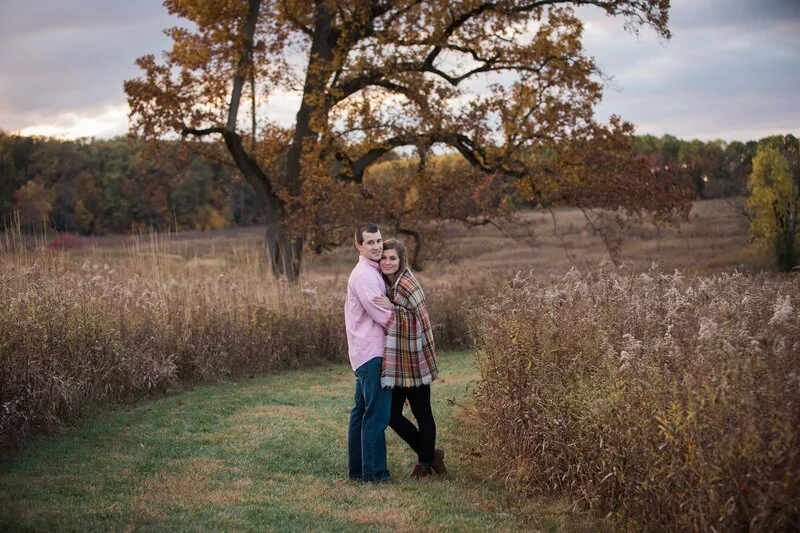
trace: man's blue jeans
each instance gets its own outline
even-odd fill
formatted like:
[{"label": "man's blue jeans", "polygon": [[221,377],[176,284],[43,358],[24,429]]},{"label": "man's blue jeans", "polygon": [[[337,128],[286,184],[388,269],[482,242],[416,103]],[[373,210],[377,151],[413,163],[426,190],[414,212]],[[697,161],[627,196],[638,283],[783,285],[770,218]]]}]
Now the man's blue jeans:
[{"label": "man's blue jeans", "polygon": [[349,478],[370,482],[379,482],[391,480],[387,465],[385,431],[389,422],[391,406],[391,389],[381,387],[380,380],[382,357],[375,357],[355,370],[355,385],[354,404],[350,414],[348,434],[348,462]]}]

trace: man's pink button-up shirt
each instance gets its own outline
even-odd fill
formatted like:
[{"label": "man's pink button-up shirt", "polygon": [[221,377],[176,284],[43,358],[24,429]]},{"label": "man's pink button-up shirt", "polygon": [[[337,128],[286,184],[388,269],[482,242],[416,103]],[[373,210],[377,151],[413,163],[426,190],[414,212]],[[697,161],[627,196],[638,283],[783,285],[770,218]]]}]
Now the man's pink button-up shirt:
[{"label": "man's pink button-up shirt", "polygon": [[359,255],[359,262],[354,268],[349,278],[344,311],[350,363],[354,371],[359,367],[374,357],[383,357],[385,329],[393,318],[393,313],[376,305],[371,301],[373,297],[386,294],[386,285],[379,271],[379,264]]}]

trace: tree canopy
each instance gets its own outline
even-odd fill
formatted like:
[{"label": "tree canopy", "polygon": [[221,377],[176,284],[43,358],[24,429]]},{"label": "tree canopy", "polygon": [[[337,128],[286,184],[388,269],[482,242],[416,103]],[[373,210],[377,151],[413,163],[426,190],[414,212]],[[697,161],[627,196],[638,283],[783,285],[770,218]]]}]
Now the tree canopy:
[{"label": "tree canopy", "polygon": [[800,143],[793,135],[769,137],[761,141],[752,163],[752,171],[747,184],[751,194],[746,205],[751,214],[750,234],[756,246],[774,253],[781,268],[786,271],[790,271],[800,263],[800,173]]},{"label": "tree canopy", "polygon": [[[68,140],[5,133],[0,129],[0,230],[10,225],[26,232],[39,232],[45,227],[60,232],[74,232],[87,235],[130,232],[202,230],[263,224],[263,212],[251,188],[228,158],[226,147],[214,144],[219,153],[213,159],[192,152],[193,144],[170,140],[146,143],[134,138]],[[710,199],[724,197],[737,205],[745,201],[747,179],[758,142],[691,141],[677,140],[672,136],[643,135],[634,137],[634,160],[645,161],[652,170],[654,179],[663,184],[691,184],[695,181],[672,154],[670,144],[711,144],[725,148],[720,154],[717,149],[699,151],[714,155],[711,159],[699,159],[696,164],[713,169],[702,189],[692,192]],[[461,217],[475,212],[481,204],[508,205],[522,209],[547,203],[524,196],[520,182],[502,182],[485,175],[484,182],[472,191],[460,191],[444,178],[436,182],[438,190],[450,185],[450,193],[425,197],[428,212],[449,212]],[[416,175],[420,159],[413,155],[401,157],[391,151],[367,169],[364,180],[394,205],[387,205],[383,222],[394,229],[400,221],[391,217],[393,213],[402,213],[400,204],[419,200],[414,188],[405,188]],[[458,152],[431,157],[426,164],[432,179],[470,171],[471,167]],[[578,204],[565,188],[561,197],[550,196],[550,206]],[[427,230],[423,257],[439,249],[442,242],[430,242],[436,235]],[[587,204],[599,203],[600,197],[591,201],[583,195]],[[41,193],[29,194],[38,188]]]},{"label": "tree canopy", "polygon": [[[185,138],[219,137],[260,200],[266,214],[268,251],[276,272],[297,278],[304,241],[321,248],[337,235],[350,235],[353,222],[360,220],[390,221],[397,231],[418,235],[417,228],[432,218],[461,218],[498,215],[508,206],[487,192],[512,185],[528,198],[545,203],[561,197],[608,209],[651,210],[664,219],[686,210],[686,194],[653,178],[649,165],[631,162],[632,125],[613,117],[608,125],[596,122],[593,109],[602,97],[603,74],[581,45],[583,25],[575,9],[586,5],[623,19],[633,33],[646,26],[667,39],[669,0],[389,0],[368,2],[363,0],[165,0],[168,11],[186,20],[185,25],[166,30],[174,45],[159,61],[152,54],[137,59],[143,77],[126,81],[132,131],[153,139],[177,133]],[[418,163],[414,173],[390,188],[369,178],[367,169],[396,149],[416,152]],[[300,94],[294,124],[287,126],[265,112],[265,105],[289,94]],[[426,163],[436,150],[458,152],[466,164],[432,169]]]}]

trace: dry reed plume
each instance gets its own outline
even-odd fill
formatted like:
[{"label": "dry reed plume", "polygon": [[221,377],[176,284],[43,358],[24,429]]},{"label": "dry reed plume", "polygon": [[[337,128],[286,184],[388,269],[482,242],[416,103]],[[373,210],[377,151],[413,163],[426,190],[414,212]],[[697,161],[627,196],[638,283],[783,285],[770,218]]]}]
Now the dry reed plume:
[{"label": "dry reed plume", "polygon": [[[347,270],[336,280],[307,276],[308,281],[295,287],[275,280],[258,256],[259,248],[244,248],[202,258],[185,259],[171,248],[168,237],[155,235],[110,254],[95,250],[75,253],[26,252],[24,246],[16,246],[13,254],[7,248],[0,269],[0,449],[17,447],[31,431],[55,429],[88,404],[101,400],[127,401],[200,383],[283,369],[305,367],[327,361],[347,362],[347,353],[342,310]],[[430,291],[435,305],[437,344],[443,348],[465,347],[469,341],[465,325],[456,315],[462,297],[447,295],[456,288],[445,286]]]},{"label": "dry reed plume", "polygon": [[629,276],[608,269],[584,276],[572,270],[553,286],[544,286],[531,277],[518,276],[489,301],[472,301],[469,321],[478,349],[478,359],[483,381],[478,392],[478,411],[490,445],[502,457],[510,478],[533,491],[561,491],[611,516],[630,530],[781,531],[800,528],[800,313],[800,286],[796,277],[734,274],[691,278],[655,271]]},{"label": "dry reed plume", "polygon": [[[652,260],[712,273],[739,261],[737,249],[743,237],[724,204],[701,202],[691,223],[679,233],[637,227],[625,250],[633,275],[607,269],[586,275],[566,271],[572,263],[590,269],[605,255],[596,237],[569,225],[562,235],[541,234],[535,249],[515,247],[496,233],[468,234],[453,230],[448,238],[464,264],[441,261],[419,275],[429,300],[439,350],[477,346],[482,381],[477,394],[478,412],[493,447],[512,480],[532,491],[563,492],[611,516],[615,525],[633,530],[800,530],[800,318],[800,287],[796,277],[734,274],[700,277],[646,270]],[[17,230],[0,238],[0,446],[18,446],[31,431],[56,428],[85,406],[106,399],[128,401],[199,383],[347,359],[342,309],[347,274],[355,261],[355,251],[343,248],[320,260],[295,287],[274,281],[258,257],[261,232],[251,234],[249,244],[222,245],[204,236],[201,243],[155,235],[123,249],[33,252]],[[497,287],[513,264],[514,270],[535,268],[538,276],[520,276]],[[699,260],[697,250],[711,250],[712,263]]]},{"label": "dry reed plume", "polygon": [[341,360],[346,351],[341,318],[341,303],[333,291],[297,290],[272,281],[255,258],[244,257],[233,266],[222,262],[187,262],[142,248],[130,250],[130,257],[104,262],[91,254],[76,262],[68,255],[39,253],[6,257],[0,268],[0,353],[0,442],[16,446],[31,429],[54,427],[86,403],[104,398],[128,400],[181,386],[324,361]]}]

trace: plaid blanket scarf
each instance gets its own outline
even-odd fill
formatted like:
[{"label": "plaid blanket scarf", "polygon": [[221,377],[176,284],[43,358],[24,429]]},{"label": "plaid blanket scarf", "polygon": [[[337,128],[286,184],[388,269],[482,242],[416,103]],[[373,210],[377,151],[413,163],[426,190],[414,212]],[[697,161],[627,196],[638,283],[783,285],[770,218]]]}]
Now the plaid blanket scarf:
[{"label": "plaid blanket scarf", "polygon": [[412,274],[407,268],[388,290],[388,296],[396,305],[394,309],[394,318],[387,329],[382,366],[381,385],[385,387],[412,387],[429,384],[438,377],[432,328],[426,305],[425,296],[421,286]]}]

